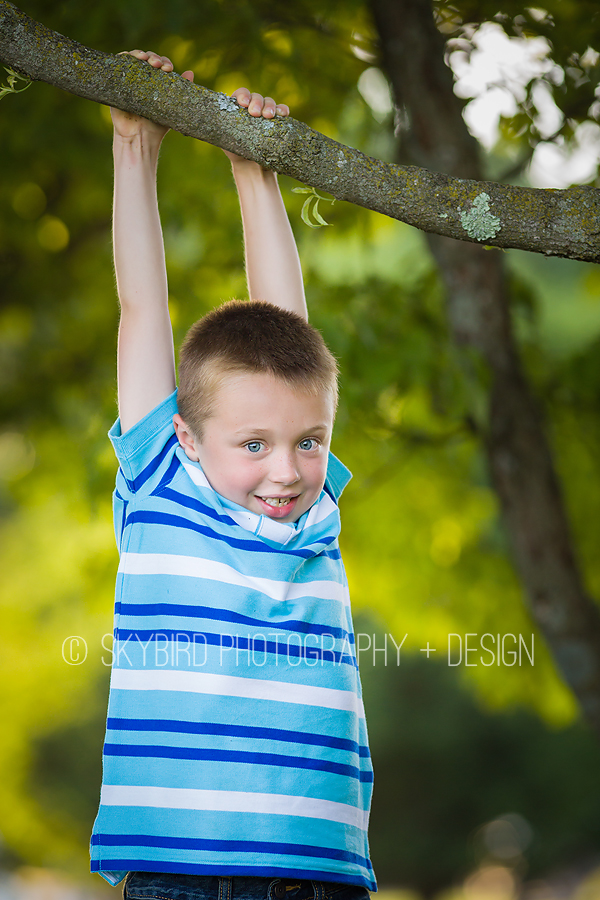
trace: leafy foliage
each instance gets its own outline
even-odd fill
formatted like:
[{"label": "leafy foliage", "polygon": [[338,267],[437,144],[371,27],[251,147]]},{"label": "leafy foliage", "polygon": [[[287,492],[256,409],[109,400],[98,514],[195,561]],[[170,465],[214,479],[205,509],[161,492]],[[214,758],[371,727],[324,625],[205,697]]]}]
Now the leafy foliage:
[{"label": "leafy foliage", "polygon": [[308,196],[303,205],[301,211],[301,220],[311,228],[316,228],[329,225],[319,212],[319,204],[322,200],[333,204],[336,201],[325,197],[313,188],[292,188],[293,193],[307,194]]},{"label": "leafy foliage", "polygon": [[[8,94],[14,94],[19,93],[27,89],[31,85],[31,81],[8,67],[4,67],[5,70],[8,76],[6,86],[0,86],[0,100]],[[25,82],[20,87],[16,87],[18,81]]]},{"label": "leafy foliage", "polygon": [[[473,49],[473,39],[479,26],[485,22],[495,22],[509,37],[523,39],[540,38],[546,44],[548,63],[543,72],[535,75],[523,85],[523,95],[517,98],[516,113],[501,120],[503,143],[497,150],[511,158],[516,165],[514,171],[522,170],[539,144],[544,141],[572,146],[578,126],[585,122],[597,124],[600,119],[600,99],[597,88],[600,77],[600,12],[593,0],[570,2],[551,0],[540,7],[523,5],[516,0],[502,0],[498,3],[481,0],[437,0],[435,6],[439,27],[448,39],[448,52],[459,50],[469,56]],[[540,130],[540,105],[548,97],[560,112],[558,127],[550,135]],[[598,186],[597,175],[592,180]]]},{"label": "leafy foliage", "polygon": [[[98,762],[108,680],[103,636],[112,631],[112,595],[116,561],[108,501],[116,467],[105,435],[115,416],[115,339],[118,315],[110,251],[111,135],[109,111],[37,83],[31,91],[2,103],[3,178],[0,184],[0,505],[3,631],[0,641],[4,693],[0,703],[5,732],[0,754],[3,838],[17,859],[87,872],[86,847],[99,784]],[[449,632],[535,632],[524,608],[476,436],[483,388],[476,369],[463,371],[448,339],[440,284],[420,236],[409,228],[341,203],[329,210],[330,228],[306,229],[301,220],[302,202],[288,179],[280,179],[305,266],[310,313],[340,361],[343,393],[333,449],[356,473],[343,498],[343,547],[355,608],[376,614],[414,657],[427,641],[442,648]],[[489,818],[513,808],[531,819],[542,843],[534,865],[570,858],[597,834],[598,824],[583,802],[573,809],[563,844],[560,817],[570,806],[566,794],[552,809],[552,829],[535,820],[535,796],[547,811],[553,784],[562,779],[578,796],[587,773],[594,771],[593,750],[569,728],[551,739],[531,714],[484,715],[447,682],[443,671],[400,670],[364,675],[373,714],[373,748],[383,785],[374,813],[374,853],[387,882],[409,880],[422,889],[460,875],[470,863],[464,834]],[[290,104],[294,115],[334,138],[390,160],[395,152],[392,115],[375,115],[357,88],[360,75],[377,62],[377,45],[367,6],[361,2],[248,0],[203,3],[108,0],[82,9],[75,1],[30,0],[24,11],[62,33],[109,53],[132,45],[160,49],[209,88],[230,92],[244,82]],[[513,314],[530,377],[547,413],[588,583],[600,594],[596,527],[600,512],[598,343],[600,332],[600,283],[594,267],[512,253]],[[238,203],[225,157],[213,148],[170,134],[161,155],[159,189],[169,271],[171,313],[177,343],[195,319],[228,296],[245,296]],[[436,2],[441,30],[464,48],[478,23],[494,18],[509,34],[546,36],[565,81],[545,80],[564,117],[560,135],[568,139],[577,123],[594,116],[596,66],[586,49],[600,44],[597,4],[553,2],[542,20],[519,3]],[[461,669],[461,681],[489,711],[529,707],[556,728],[567,726],[577,712],[538,639],[535,666]],[[499,743],[510,758],[495,797],[489,768],[476,776],[483,800],[459,811],[473,774],[466,762],[453,784],[461,752],[479,761]],[[505,123],[503,142],[517,161],[539,140],[531,84],[512,121]],[[454,724],[431,702],[428,722],[419,722],[412,699],[420,691],[449,699]],[[68,635],[82,635],[90,652],[82,666],[67,666],[60,653]],[[440,849],[450,827],[435,831],[435,821],[460,823],[459,838]],[[536,780],[535,761],[548,758],[549,776]],[[570,740],[578,745],[578,762],[564,761]],[[430,773],[438,765],[442,774],[431,789]],[[431,857],[441,853],[439,866],[432,875]],[[398,844],[411,848],[398,862]]]}]

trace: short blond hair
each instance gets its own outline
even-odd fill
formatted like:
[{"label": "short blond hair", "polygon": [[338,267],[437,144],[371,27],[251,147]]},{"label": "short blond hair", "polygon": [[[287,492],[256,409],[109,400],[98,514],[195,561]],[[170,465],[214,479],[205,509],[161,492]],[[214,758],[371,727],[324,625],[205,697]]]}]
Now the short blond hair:
[{"label": "short blond hair", "polygon": [[318,331],[300,316],[264,301],[247,301],[231,300],[213,310],[193,325],[188,332],[180,350],[178,403],[179,413],[197,439],[202,437],[202,425],[214,412],[214,400],[219,387],[227,377],[247,373],[263,373],[272,375],[290,386],[314,395],[330,394],[335,410],[338,397],[338,365]]}]

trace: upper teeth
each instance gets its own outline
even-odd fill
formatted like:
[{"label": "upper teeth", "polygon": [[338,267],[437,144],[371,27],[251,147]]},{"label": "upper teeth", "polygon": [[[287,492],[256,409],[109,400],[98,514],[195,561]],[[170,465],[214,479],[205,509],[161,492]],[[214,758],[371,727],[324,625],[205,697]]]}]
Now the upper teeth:
[{"label": "upper teeth", "polygon": [[289,498],[262,498],[266,503],[272,506],[281,506],[286,505],[290,503],[292,498],[288,497]]}]

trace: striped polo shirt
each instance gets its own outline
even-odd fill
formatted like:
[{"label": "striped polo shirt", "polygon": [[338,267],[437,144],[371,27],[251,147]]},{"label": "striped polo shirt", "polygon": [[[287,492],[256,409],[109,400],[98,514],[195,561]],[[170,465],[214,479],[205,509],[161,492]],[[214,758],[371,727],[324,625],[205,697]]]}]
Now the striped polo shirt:
[{"label": "striped polo shirt", "polygon": [[340,525],[337,501],[351,474],[331,453],[324,490],[317,501],[296,523],[286,524],[252,512],[213,491],[199,464],[189,460],[177,442],[171,417],[177,412],[176,392],[122,436],[118,420],[110,434],[120,465],[114,497],[115,532],[120,554],[116,593],[113,657],[100,804],[90,844],[91,868],[116,885],[129,870],[205,875],[243,875],[306,878],[355,884],[377,890],[366,840],[373,781],[347,585],[338,543]]}]

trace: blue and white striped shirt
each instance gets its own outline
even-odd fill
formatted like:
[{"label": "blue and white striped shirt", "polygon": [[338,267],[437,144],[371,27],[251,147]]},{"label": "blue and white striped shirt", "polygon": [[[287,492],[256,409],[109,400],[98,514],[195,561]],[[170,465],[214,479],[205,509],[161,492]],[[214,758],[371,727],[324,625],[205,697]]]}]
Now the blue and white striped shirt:
[{"label": "blue and white striped shirt", "polygon": [[115,529],[120,555],[115,611],[115,634],[100,806],[91,838],[91,869],[116,885],[129,870],[215,875],[277,876],[343,882],[377,890],[366,842],[372,775],[346,580],[338,544],[340,526],[337,499],[350,477],[348,470],[330,454],[325,487],[318,501],[293,525],[255,514],[219,495],[211,488],[198,463],[191,462],[178,445],[171,420],[177,409],[175,393],[122,436],[118,421],[110,433],[120,464],[114,498]]}]

